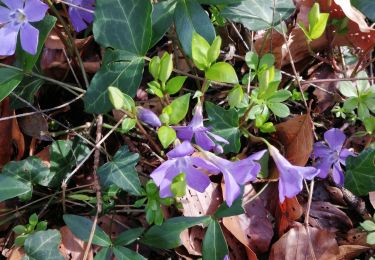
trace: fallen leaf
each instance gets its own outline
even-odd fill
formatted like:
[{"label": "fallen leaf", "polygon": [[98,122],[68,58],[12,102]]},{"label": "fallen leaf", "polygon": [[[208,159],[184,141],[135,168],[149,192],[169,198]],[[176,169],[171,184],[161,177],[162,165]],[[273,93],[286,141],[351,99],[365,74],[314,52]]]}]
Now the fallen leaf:
[{"label": "fallen leaf", "polygon": [[347,230],[351,229],[353,226],[352,222],[348,216],[334,205],[328,202],[314,201],[311,206],[310,213],[310,219],[309,223],[313,226],[333,232],[340,230],[340,231]]},{"label": "fallen leaf", "polygon": [[195,226],[193,227],[185,230],[181,232],[180,237],[182,244],[190,255],[201,256],[202,256],[202,244],[204,237],[205,232],[203,228],[199,226]]},{"label": "fallen leaf", "polygon": [[351,245],[355,245],[368,246],[367,241],[366,243],[367,236],[367,232],[361,229],[357,228],[352,228],[354,229],[349,230],[347,234],[346,235],[347,244]]},{"label": "fallen leaf", "polygon": [[8,252],[8,254],[7,259],[10,260],[18,260],[22,259],[25,255],[25,253],[21,247],[16,247],[12,249]]},{"label": "fallen leaf", "polygon": [[250,202],[248,202],[256,193],[251,184],[247,184],[245,188],[243,203],[245,214],[223,218],[223,224],[241,243],[250,248],[255,252],[264,253],[268,251],[270,243],[274,234],[272,223],[270,219],[270,213],[265,208],[263,200],[258,197]]},{"label": "fallen leaf", "polygon": [[305,166],[309,158],[312,151],[313,145],[313,126],[311,118],[309,114],[297,116],[285,122],[276,125],[277,130],[276,135],[278,139],[284,146],[286,153],[286,158],[294,165],[301,166]]},{"label": "fallen leaf", "polygon": [[279,202],[275,212],[275,216],[276,222],[278,229],[278,234],[280,238],[293,224],[294,224],[296,220],[300,219],[303,213],[303,209],[296,197],[292,198],[286,198],[284,202],[281,205]]},{"label": "fallen leaf", "polygon": [[22,130],[23,133],[31,137],[37,138],[37,139],[45,141],[51,141],[52,139],[49,134],[48,129],[48,123],[46,119],[40,114],[35,114],[33,115],[19,118],[18,121],[19,125]]},{"label": "fallen leaf", "polygon": [[237,240],[235,236],[224,227],[222,227],[223,232],[228,246],[230,259],[241,259],[256,260],[258,259],[255,253],[248,247],[244,245]]},{"label": "fallen leaf", "polygon": [[50,146],[46,146],[43,150],[36,154],[35,156],[39,157],[42,161],[47,167],[50,167],[51,163],[50,162]]},{"label": "fallen leaf", "polygon": [[284,260],[295,259],[301,260],[308,259],[312,259],[309,243],[309,239],[311,240],[312,248],[313,248],[316,259],[326,260],[329,259],[336,259],[336,257],[339,253],[339,248],[334,234],[325,230],[321,230],[316,228],[309,227],[310,239],[305,227],[301,223],[296,223],[296,226],[292,228],[285,234],[272,246],[271,251],[269,258],[271,260],[279,260],[286,259]]},{"label": "fallen leaf", "polygon": [[369,192],[369,198],[370,202],[374,209],[375,209],[375,191],[371,192]]},{"label": "fallen leaf", "polygon": [[[62,241],[60,245],[60,250],[62,254],[68,256],[68,259],[73,260],[79,260],[83,259],[83,258],[87,243],[83,241],[76,238],[67,226],[65,226],[60,228],[60,230]],[[87,259],[92,260],[93,258],[93,252],[91,248],[90,250]]]},{"label": "fallen leaf", "polygon": [[342,245],[340,246],[339,247],[339,254],[336,259],[339,260],[355,259],[357,256],[371,249],[372,248],[364,246],[356,245]]}]

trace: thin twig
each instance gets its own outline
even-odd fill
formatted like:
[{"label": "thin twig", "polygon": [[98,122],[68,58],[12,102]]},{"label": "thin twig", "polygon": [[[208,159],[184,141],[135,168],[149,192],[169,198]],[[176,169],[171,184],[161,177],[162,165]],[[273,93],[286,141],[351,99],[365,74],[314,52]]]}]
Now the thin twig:
[{"label": "thin twig", "polygon": [[[96,147],[94,155],[93,177],[94,182],[94,186],[96,193],[96,200],[97,198],[96,204],[97,208],[95,217],[92,225],[90,234],[89,239],[86,246],[85,252],[82,260],[86,260],[88,256],[91,246],[92,242],[95,232],[98,219],[98,218],[102,211],[102,201],[101,188],[99,180],[97,173],[97,170],[99,166],[100,158],[100,149]],[[97,145],[101,141],[102,133],[103,117],[102,115],[98,115],[97,120],[96,142]]]},{"label": "thin twig", "polygon": [[310,211],[312,202],[314,186],[314,179],[312,179],[310,185],[309,194],[307,206],[305,218],[304,223],[305,228],[307,233],[309,245],[310,253],[313,260],[316,260],[316,257],[311,239],[309,227],[309,223]]},{"label": "thin twig", "polygon": [[78,5],[76,5],[72,3],[66,1],[60,0],[59,0],[55,2],[60,2],[71,7],[73,7],[80,10],[93,14],[95,13],[94,10],[91,10]]}]

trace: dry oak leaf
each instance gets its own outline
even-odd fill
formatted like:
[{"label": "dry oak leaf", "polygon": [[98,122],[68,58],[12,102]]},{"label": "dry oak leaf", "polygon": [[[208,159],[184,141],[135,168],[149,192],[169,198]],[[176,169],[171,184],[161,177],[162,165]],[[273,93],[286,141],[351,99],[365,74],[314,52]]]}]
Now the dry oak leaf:
[{"label": "dry oak leaf", "polygon": [[310,239],[305,226],[299,223],[296,223],[296,226],[292,228],[277,241],[272,247],[269,259],[272,260],[291,260],[289,259],[308,260],[313,259],[310,248],[309,243],[309,239],[311,240],[312,248],[314,252],[316,259],[325,260],[336,259],[336,257],[339,253],[339,248],[334,234],[328,231],[310,227],[309,228]]},{"label": "dry oak leaf", "polygon": [[276,135],[279,141],[284,145],[286,153],[286,158],[294,165],[301,166],[305,166],[309,158],[313,148],[313,125],[312,120],[309,114],[297,116],[285,122],[276,125],[277,130]]}]

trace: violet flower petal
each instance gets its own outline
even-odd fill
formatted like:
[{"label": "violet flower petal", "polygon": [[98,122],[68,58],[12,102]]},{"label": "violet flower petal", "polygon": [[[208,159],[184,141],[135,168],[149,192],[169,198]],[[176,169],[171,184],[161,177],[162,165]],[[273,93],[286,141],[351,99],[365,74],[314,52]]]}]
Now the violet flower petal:
[{"label": "violet flower petal", "polygon": [[27,0],[25,3],[24,12],[29,22],[34,22],[42,20],[45,16],[48,9],[48,5],[45,4],[39,0]]},{"label": "violet flower petal", "polygon": [[191,157],[190,160],[193,165],[200,168],[205,169],[211,173],[214,174],[216,174],[220,173],[220,169],[215,166],[215,165],[208,161],[199,157]]},{"label": "violet flower petal", "polygon": [[191,141],[193,137],[194,133],[191,127],[189,126],[174,126],[173,128],[177,133],[177,137],[182,140]]},{"label": "violet flower petal", "polygon": [[39,32],[35,27],[34,27],[28,23],[25,23],[21,28],[20,33],[21,45],[24,50],[29,53],[33,55],[35,55],[37,51]]},{"label": "violet flower petal", "polygon": [[225,198],[226,204],[230,207],[240,194],[241,193],[241,189],[240,187],[233,176],[233,175],[226,171],[223,171],[223,174],[225,182]]},{"label": "violet flower petal", "polygon": [[154,181],[157,186],[160,186],[166,176],[167,173],[169,168],[172,167],[175,163],[175,161],[173,160],[167,160],[158,167],[152,172],[150,176]]},{"label": "violet flower petal", "polygon": [[318,177],[322,178],[326,178],[327,177],[329,173],[333,163],[332,164],[332,159],[329,157],[325,157],[319,161],[316,166],[316,167],[319,171]]},{"label": "violet flower petal", "polygon": [[314,152],[314,156],[317,157],[322,157],[322,158],[327,156],[331,153],[331,149],[323,142],[318,142],[313,145]]},{"label": "violet flower petal", "polygon": [[203,193],[210,183],[210,180],[208,176],[202,172],[191,166],[188,166],[186,170],[186,181],[189,187],[190,187],[199,192]]},{"label": "violet flower petal", "polygon": [[205,150],[209,151],[210,150],[215,146],[215,144],[208,136],[205,132],[201,131],[196,131],[194,136],[195,140],[195,143],[201,147]]},{"label": "violet flower petal", "polygon": [[190,155],[196,151],[189,141],[185,141],[183,142],[167,153],[168,158],[171,159],[185,156]]},{"label": "violet flower petal", "polygon": [[343,171],[339,162],[336,162],[333,167],[332,173],[332,177],[335,183],[341,186],[343,186],[344,182],[344,176]]},{"label": "violet flower petal", "polygon": [[5,23],[9,21],[9,18],[10,10],[4,7],[0,6],[0,23]]},{"label": "violet flower petal", "polygon": [[22,0],[1,0],[3,3],[11,9],[15,10],[16,9],[23,9],[24,5],[24,1]]},{"label": "violet flower petal", "polygon": [[339,156],[339,160],[342,165],[346,166],[346,160],[348,156],[356,156],[353,152],[347,149],[342,149]]},{"label": "violet flower petal", "polygon": [[339,129],[335,128],[332,128],[324,133],[324,138],[326,142],[333,151],[341,152],[340,151],[346,139],[346,137],[344,133]]},{"label": "violet flower petal", "polygon": [[220,142],[225,144],[229,144],[229,142],[227,140],[220,136],[212,133],[209,131],[207,131],[207,134],[213,138],[216,140],[214,141]]},{"label": "violet flower petal", "polygon": [[10,24],[6,24],[1,28],[0,29],[0,39],[7,39],[5,40],[1,40],[0,43],[0,55],[9,56],[9,55],[13,55],[15,52],[16,47],[17,43],[18,30],[14,30],[16,29]]}]

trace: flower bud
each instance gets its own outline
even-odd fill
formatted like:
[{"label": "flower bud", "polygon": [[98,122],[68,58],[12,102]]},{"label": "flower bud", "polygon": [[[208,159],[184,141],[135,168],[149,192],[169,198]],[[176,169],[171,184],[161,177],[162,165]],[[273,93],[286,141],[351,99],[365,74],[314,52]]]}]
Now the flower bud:
[{"label": "flower bud", "polygon": [[145,123],[150,125],[154,127],[159,127],[162,125],[160,120],[157,115],[153,112],[151,110],[140,107],[138,107],[137,110],[137,115],[138,119]]}]

